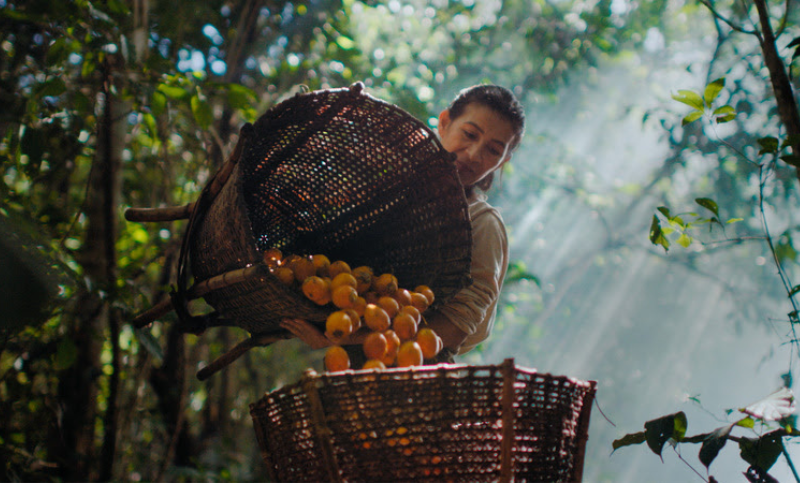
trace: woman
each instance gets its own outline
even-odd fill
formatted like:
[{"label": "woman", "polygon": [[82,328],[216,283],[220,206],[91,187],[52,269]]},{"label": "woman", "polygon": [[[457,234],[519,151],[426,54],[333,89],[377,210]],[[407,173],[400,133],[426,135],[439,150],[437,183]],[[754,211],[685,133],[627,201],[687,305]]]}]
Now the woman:
[{"label": "woman", "polygon": [[[459,292],[451,301],[433,313],[426,313],[426,321],[444,341],[444,349],[437,360],[452,362],[454,355],[468,352],[488,337],[492,329],[496,312],[496,306],[508,263],[508,247],[505,227],[498,211],[486,202],[485,192],[491,186],[495,173],[509,160],[522,138],[525,120],[522,106],[508,89],[494,85],[477,85],[461,91],[448,108],[440,113],[438,131],[443,148],[457,156],[455,162],[460,181],[465,188],[472,225],[473,246],[471,272],[473,283]],[[282,326],[315,349],[329,346],[334,343],[309,323],[296,319],[285,319]],[[361,344],[360,338],[352,337],[340,344]]]}]

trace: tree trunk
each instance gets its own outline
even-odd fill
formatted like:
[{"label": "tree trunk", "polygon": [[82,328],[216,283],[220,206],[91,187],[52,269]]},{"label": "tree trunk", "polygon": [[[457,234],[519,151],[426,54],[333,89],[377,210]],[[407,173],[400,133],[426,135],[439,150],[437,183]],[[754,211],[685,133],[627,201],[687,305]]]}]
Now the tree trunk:
[{"label": "tree trunk", "polygon": [[[68,335],[76,345],[76,362],[63,373],[59,382],[60,414],[58,438],[55,442],[54,453],[59,461],[62,478],[72,480],[87,480],[96,478],[101,474],[106,477],[114,457],[116,424],[116,390],[118,378],[118,364],[109,382],[110,391],[104,422],[105,430],[103,456],[99,468],[95,453],[95,425],[98,414],[97,404],[98,388],[96,380],[102,373],[100,357],[105,337],[105,324],[110,326],[112,334],[119,332],[119,321],[112,307],[116,294],[117,265],[115,248],[118,225],[117,209],[120,197],[122,154],[125,143],[127,106],[104,89],[102,104],[103,115],[97,131],[97,148],[89,179],[84,214],[88,223],[79,259],[87,282],[77,293],[74,314]],[[113,338],[111,343],[118,358],[118,338]],[[107,72],[106,81],[111,78]]]}]

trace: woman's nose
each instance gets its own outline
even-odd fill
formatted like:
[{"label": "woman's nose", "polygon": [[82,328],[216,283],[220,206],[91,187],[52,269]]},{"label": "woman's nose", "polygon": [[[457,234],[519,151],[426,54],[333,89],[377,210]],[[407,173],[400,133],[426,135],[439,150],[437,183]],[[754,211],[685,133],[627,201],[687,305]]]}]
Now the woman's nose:
[{"label": "woman's nose", "polygon": [[480,152],[480,146],[476,143],[471,145],[465,150],[468,155],[468,159],[471,161],[475,161],[479,160]]}]

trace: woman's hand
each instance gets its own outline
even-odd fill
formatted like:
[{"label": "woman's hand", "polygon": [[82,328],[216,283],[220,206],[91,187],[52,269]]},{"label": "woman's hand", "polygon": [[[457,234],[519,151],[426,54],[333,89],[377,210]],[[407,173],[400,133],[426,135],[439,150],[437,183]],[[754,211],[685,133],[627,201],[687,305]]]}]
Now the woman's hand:
[{"label": "woman's hand", "polygon": [[296,319],[284,318],[281,323],[281,327],[289,331],[304,342],[314,350],[328,347],[334,345],[334,341],[328,338],[325,334],[312,324],[302,319]]}]

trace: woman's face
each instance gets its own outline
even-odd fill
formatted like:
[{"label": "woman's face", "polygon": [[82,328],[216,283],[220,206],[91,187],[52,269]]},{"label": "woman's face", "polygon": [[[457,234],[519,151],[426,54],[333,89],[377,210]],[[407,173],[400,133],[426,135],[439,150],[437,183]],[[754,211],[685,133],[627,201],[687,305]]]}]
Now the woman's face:
[{"label": "woman's face", "polygon": [[440,113],[438,130],[444,149],[457,155],[455,163],[461,183],[466,187],[472,186],[504,164],[511,157],[511,147],[515,134],[511,123],[490,108],[481,104],[472,103],[467,105],[459,118],[451,119],[449,109]]}]

